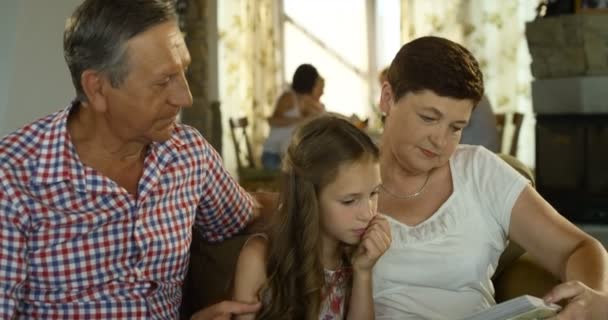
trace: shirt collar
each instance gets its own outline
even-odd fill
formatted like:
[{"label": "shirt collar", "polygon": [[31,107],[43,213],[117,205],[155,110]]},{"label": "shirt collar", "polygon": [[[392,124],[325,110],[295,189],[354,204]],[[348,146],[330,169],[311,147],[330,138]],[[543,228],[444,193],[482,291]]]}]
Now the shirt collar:
[{"label": "shirt collar", "polygon": [[[107,178],[99,179],[100,175],[92,168],[86,166],[81,162],[67,130],[67,122],[70,112],[75,108],[79,106],[79,102],[74,101],[54,116],[47,130],[43,135],[38,155],[38,163],[33,178],[33,182],[39,184],[49,184],[67,181],[71,182],[77,190],[88,192],[114,192],[119,188],[114,182]],[[177,127],[170,139],[163,142],[155,142],[151,144],[146,158],[152,154],[158,159],[165,159],[166,163],[177,154],[184,143],[182,137],[175,132]]]},{"label": "shirt collar", "polygon": [[74,147],[69,140],[69,135],[67,131],[67,119],[70,112],[76,103],[72,102],[71,104],[59,112],[55,114],[45,132],[43,133],[38,152],[37,166],[33,178],[34,183],[43,184],[47,184],[59,182],[67,180],[76,180],[76,178],[83,175],[82,169],[82,165],[74,166],[72,164],[79,163]]}]

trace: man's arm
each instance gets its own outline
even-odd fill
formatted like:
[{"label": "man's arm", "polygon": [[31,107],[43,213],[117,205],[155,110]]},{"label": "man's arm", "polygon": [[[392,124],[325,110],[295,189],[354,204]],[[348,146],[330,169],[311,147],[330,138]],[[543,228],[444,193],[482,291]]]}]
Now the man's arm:
[{"label": "man's arm", "polygon": [[278,209],[278,193],[274,192],[251,192],[250,194],[254,202],[253,207],[253,218],[251,222],[248,226],[246,230],[247,233],[253,233],[260,232],[269,220]]},{"label": "man's arm", "polygon": [[203,154],[206,170],[203,176],[204,180],[199,182],[205,186],[198,207],[195,222],[203,237],[207,240],[213,242],[221,241],[231,237],[241,232],[252,221],[254,214],[254,204],[253,197],[248,194],[227,171],[224,167],[220,157],[214,149],[210,146],[208,142],[204,141],[203,149]]},{"label": "man's arm", "polygon": [[18,296],[18,292],[26,279],[26,272],[27,268],[26,257],[26,248],[27,240],[19,226],[25,218],[23,214],[19,215],[8,197],[6,190],[0,185],[0,319],[12,319],[17,316]]}]

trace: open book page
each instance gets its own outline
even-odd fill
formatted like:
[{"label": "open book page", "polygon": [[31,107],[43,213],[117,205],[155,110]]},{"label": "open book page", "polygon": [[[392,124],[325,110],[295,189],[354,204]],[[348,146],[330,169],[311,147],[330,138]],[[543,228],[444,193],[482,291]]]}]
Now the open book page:
[{"label": "open book page", "polygon": [[533,296],[525,295],[498,304],[490,308],[462,319],[460,320],[537,320],[548,319],[556,315],[561,308],[559,305],[553,304],[547,304],[541,299]]}]

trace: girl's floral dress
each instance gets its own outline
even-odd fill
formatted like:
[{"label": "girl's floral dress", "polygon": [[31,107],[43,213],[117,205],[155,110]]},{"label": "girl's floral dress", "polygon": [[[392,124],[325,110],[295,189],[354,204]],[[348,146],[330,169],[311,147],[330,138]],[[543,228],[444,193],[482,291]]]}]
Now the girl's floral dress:
[{"label": "girl's floral dress", "polygon": [[325,270],[325,277],[326,289],[325,296],[321,305],[319,317],[320,320],[333,320],[344,319],[345,313],[346,313],[348,294],[348,286],[352,273],[352,269],[350,268],[343,267],[336,270]]}]

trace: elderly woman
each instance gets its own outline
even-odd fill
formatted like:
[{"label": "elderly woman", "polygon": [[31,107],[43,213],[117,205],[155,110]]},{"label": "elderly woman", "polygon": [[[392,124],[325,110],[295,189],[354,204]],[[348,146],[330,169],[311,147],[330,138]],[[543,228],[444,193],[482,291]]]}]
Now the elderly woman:
[{"label": "elderly woman", "polygon": [[566,220],[537,193],[522,176],[485,148],[477,146],[459,145],[462,131],[469,121],[471,113],[483,94],[483,78],[477,62],[469,51],[454,42],[436,37],[423,37],[404,45],[394,59],[389,69],[387,81],[382,84],[381,108],[386,115],[385,129],[381,142],[382,185],[379,195],[379,211],[389,216],[393,238],[392,246],[376,265],[374,272],[374,292],[376,319],[459,319],[495,304],[491,280],[500,255],[506,247],[507,239],[511,239],[523,247],[547,269],[564,281],[544,297],[547,302],[568,301],[558,319],[608,319],[608,257],[601,244]]}]

